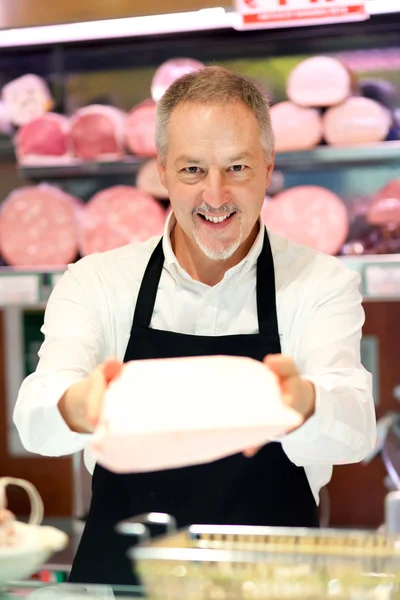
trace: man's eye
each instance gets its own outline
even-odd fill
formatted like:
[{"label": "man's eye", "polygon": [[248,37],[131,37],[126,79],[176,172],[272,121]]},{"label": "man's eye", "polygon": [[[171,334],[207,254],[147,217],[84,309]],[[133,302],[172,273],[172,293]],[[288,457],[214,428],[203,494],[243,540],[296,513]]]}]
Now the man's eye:
[{"label": "man's eye", "polygon": [[239,172],[242,171],[246,168],[245,165],[234,165],[230,168],[235,172]]},{"label": "man's eye", "polygon": [[192,166],[184,169],[187,173],[192,174],[197,174],[199,168],[194,166]]}]

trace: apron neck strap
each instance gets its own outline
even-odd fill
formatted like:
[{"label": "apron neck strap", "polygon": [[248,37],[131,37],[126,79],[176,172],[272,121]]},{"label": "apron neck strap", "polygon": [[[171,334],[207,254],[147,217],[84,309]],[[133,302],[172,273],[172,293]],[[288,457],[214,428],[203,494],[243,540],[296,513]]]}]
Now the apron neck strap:
[{"label": "apron neck strap", "polygon": [[[257,308],[259,327],[259,334],[264,335],[278,334],[278,327],[276,306],[274,266],[271,248],[267,232],[265,229],[263,247],[257,262]],[[151,256],[146,268],[137,299],[132,328],[145,328],[149,327],[154,309],[159,284],[164,262],[164,256],[161,238]]]}]

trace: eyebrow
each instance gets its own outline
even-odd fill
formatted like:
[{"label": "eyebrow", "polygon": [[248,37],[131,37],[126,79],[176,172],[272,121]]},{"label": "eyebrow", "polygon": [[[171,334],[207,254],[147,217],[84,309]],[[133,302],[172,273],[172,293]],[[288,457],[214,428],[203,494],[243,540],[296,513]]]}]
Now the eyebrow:
[{"label": "eyebrow", "polygon": [[[191,163],[198,164],[204,162],[200,159],[193,156],[187,155],[182,155],[177,158],[176,163]],[[252,158],[252,155],[248,152],[244,152],[230,157],[229,156],[227,162],[231,163],[235,163],[241,160],[246,159]]]}]

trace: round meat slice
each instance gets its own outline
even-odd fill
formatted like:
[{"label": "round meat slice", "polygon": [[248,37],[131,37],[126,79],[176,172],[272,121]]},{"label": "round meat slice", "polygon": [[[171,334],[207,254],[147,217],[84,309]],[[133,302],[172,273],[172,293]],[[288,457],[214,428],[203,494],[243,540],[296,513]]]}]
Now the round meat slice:
[{"label": "round meat slice", "polygon": [[389,111],[384,107],[375,101],[364,97],[353,97],[348,99],[340,105],[329,109],[323,117],[324,137],[327,143],[333,145],[366,144],[380,142],[386,139],[390,129],[392,121],[392,117]]},{"label": "round meat slice", "polygon": [[4,201],[0,208],[0,252],[8,264],[14,266],[36,267],[45,266],[63,266],[71,262],[77,257],[78,251],[77,224],[82,206],[82,202],[76,198],[49,184],[41,184],[37,186],[28,186],[14,190]]},{"label": "round meat slice", "polygon": [[155,157],[157,154],[155,139],[157,106],[152,100],[146,100],[133,108],[128,115],[125,134],[127,148],[134,154],[143,157]]},{"label": "round meat slice", "polygon": [[277,195],[273,200],[264,203],[262,214],[266,227],[273,232],[291,240],[296,243],[311,247],[318,251],[328,254],[336,255],[347,238],[349,229],[349,221],[346,207],[341,199],[331,191],[319,186],[297,186],[284,191]]},{"label": "round meat slice", "polygon": [[15,137],[14,142],[18,159],[20,163],[34,162],[39,161],[44,157],[46,160],[52,157],[65,157],[69,155],[70,146],[69,137],[69,120],[64,116],[53,113],[49,113],[31,121],[26,125],[20,128]]},{"label": "round meat slice", "polygon": [[33,119],[38,117],[53,109],[54,101],[46,81],[42,78],[34,74],[27,74],[13,80],[5,85],[2,89],[1,94],[6,110],[12,123],[17,126],[25,125]]},{"label": "round meat slice", "polygon": [[288,101],[284,101],[275,105],[270,109],[272,126],[275,138],[275,148],[277,152],[285,152],[309,150],[321,143],[323,130],[322,123],[322,119],[318,110],[311,108],[306,108],[300,107]]},{"label": "round meat slice", "polygon": [[139,170],[137,175],[136,184],[138,188],[146,192],[155,198],[164,200],[168,198],[168,192],[161,182],[157,167],[157,159],[149,159]]},{"label": "round meat slice", "polygon": [[335,58],[327,56],[314,56],[301,61],[290,73],[287,80],[287,93],[289,100],[300,106],[307,107],[328,107],[336,105],[342,102],[352,94],[353,90],[353,79],[350,72],[341,61]]},{"label": "round meat slice", "polygon": [[80,109],[75,113],[71,120],[71,128],[70,132],[71,140],[74,152],[77,157],[86,160],[117,160],[123,157],[125,153],[124,145],[125,135],[126,115],[120,110],[114,107],[94,104]]},{"label": "round meat slice", "polygon": [[158,102],[173,82],[182,76],[193,72],[201,70],[204,68],[204,64],[196,59],[184,58],[177,58],[168,60],[161,64],[156,71],[151,82],[151,95],[154,101]]},{"label": "round meat slice", "polygon": [[153,236],[162,235],[166,217],[166,212],[155,199],[145,192],[134,187],[119,185],[101,191],[93,196],[85,206],[79,229],[80,249],[82,255],[106,251],[132,243],[145,241]]}]

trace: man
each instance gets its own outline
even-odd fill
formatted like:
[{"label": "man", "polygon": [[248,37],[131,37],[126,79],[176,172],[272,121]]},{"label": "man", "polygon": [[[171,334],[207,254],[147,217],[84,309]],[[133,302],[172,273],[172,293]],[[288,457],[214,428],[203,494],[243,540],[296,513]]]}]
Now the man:
[{"label": "man", "polygon": [[[249,80],[221,68],[211,67],[176,80],[159,102],[157,128],[158,168],[173,208],[162,238],[87,257],[69,267],[48,301],[43,330],[45,337],[37,370],[23,382],[15,410],[15,422],[27,450],[47,455],[64,455],[83,449],[100,413],[106,382],[105,367],[108,356],[116,356],[117,363],[141,359],[224,354],[250,357],[265,362],[279,377],[283,400],[304,416],[304,423],[279,441],[209,464],[154,473],[115,475],[97,465],[94,470],[92,504],[72,570],[71,581],[133,584],[135,580],[124,551],[134,542],[114,533],[116,522],[149,511],[166,512],[176,517],[179,527],[195,523],[317,527],[319,491],[331,478],[332,465],[360,461],[375,445],[375,419],[370,377],[360,364],[360,339],[364,317],[359,290],[359,276],[333,258],[266,232],[259,215],[273,169],[274,143],[268,106],[262,93]],[[207,372],[203,381],[193,381],[207,392]],[[94,461],[86,456],[90,471]]]}]

